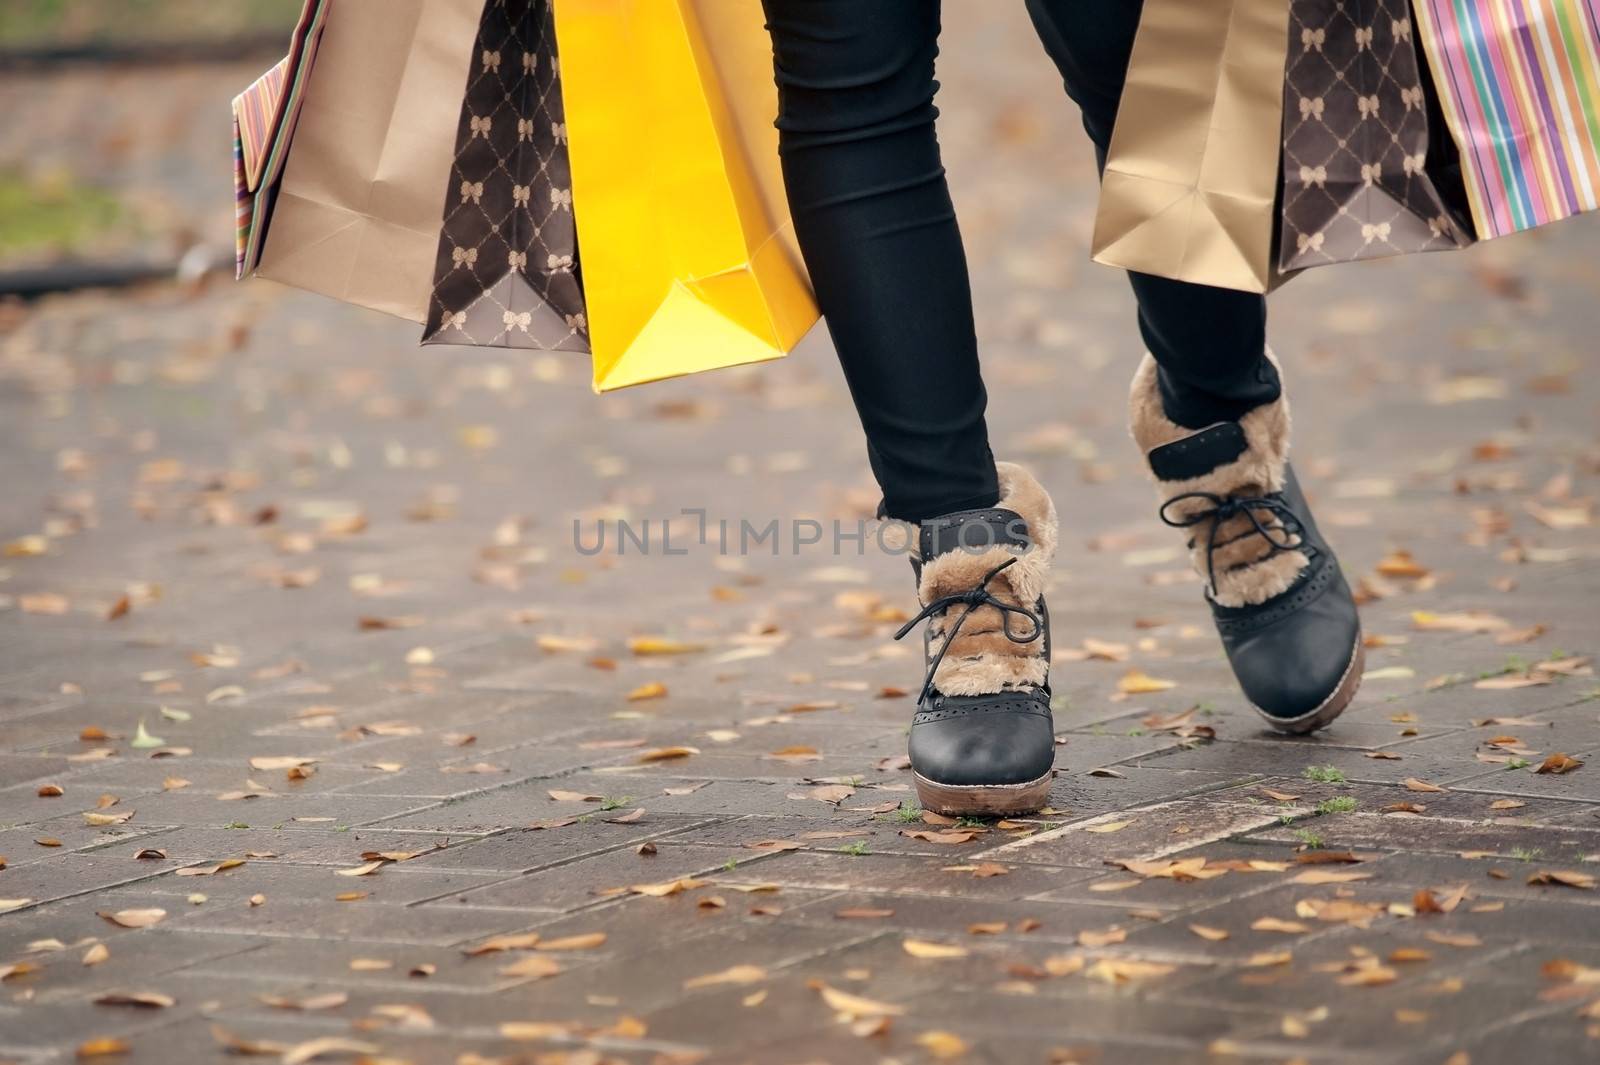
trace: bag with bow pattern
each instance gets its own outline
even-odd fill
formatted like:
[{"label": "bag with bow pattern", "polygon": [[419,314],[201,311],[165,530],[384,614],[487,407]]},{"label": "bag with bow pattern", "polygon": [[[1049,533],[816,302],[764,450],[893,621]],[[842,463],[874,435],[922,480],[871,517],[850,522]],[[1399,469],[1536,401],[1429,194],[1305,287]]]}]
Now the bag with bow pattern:
[{"label": "bag with bow pattern", "polygon": [[571,174],[552,12],[548,0],[496,0],[484,6],[463,99],[423,342],[589,352],[589,347],[572,206]]},{"label": "bag with bow pattern", "polygon": [[1284,82],[1283,165],[1278,265],[1283,273],[1325,264],[1462,247],[1472,242],[1458,156],[1418,57],[1407,0],[1291,0],[1289,50]]}]

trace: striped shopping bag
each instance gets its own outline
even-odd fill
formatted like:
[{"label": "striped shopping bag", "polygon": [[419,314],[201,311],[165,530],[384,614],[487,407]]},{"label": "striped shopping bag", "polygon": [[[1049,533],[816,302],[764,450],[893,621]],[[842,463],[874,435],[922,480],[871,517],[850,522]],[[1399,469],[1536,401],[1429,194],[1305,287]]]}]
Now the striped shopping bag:
[{"label": "striped shopping bag", "polygon": [[1448,126],[1461,151],[1462,167],[1475,226],[1481,238],[1500,236],[1600,208],[1600,0],[1414,0],[1421,35]]},{"label": "striped shopping bag", "polygon": [[272,203],[295,128],[307,80],[318,46],[331,0],[306,0],[291,37],[290,52],[232,101],[236,219],[236,277],[243,278],[254,269],[259,258]]}]

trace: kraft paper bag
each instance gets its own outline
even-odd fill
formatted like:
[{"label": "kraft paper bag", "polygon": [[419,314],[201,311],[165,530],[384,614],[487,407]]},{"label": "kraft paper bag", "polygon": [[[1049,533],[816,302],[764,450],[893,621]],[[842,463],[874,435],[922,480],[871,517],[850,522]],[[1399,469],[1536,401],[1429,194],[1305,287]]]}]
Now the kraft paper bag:
[{"label": "kraft paper bag", "polygon": [[455,157],[447,188],[424,343],[479,345],[590,352],[584,302],[578,268],[571,172],[551,0],[502,0],[484,5],[455,137]]},{"label": "kraft paper bag", "polygon": [[1281,145],[1284,76],[1288,37],[1289,0],[1146,0],[1108,153],[1091,247],[1097,262],[1184,281],[1262,292],[1275,284],[1275,215]]},{"label": "kraft paper bag", "polygon": [[759,0],[555,0],[554,7],[581,269],[596,391],[721,367],[782,357],[820,317],[789,221],[777,152],[776,101],[771,46]]},{"label": "kraft paper bag", "polygon": [[460,105],[484,0],[339,0],[328,13],[258,267],[259,275],[422,323],[426,317],[440,229],[444,190],[451,170]]},{"label": "kraft paper bag", "polygon": [[1292,0],[1288,66],[1284,82],[1284,155],[1279,268],[1289,271],[1340,262],[1459,248],[1471,243],[1457,154],[1430,95],[1415,43],[1408,0]]}]

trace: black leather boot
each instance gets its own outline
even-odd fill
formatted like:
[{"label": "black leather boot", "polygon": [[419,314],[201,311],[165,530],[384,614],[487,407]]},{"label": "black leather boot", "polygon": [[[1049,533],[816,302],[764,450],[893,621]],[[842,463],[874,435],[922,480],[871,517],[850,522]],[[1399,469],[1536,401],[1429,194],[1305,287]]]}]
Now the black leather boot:
[{"label": "black leather boot", "polygon": [[1193,564],[1207,583],[1207,596],[1227,657],[1246,698],[1273,727],[1289,733],[1308,733],[1333,721],[1354,698],[1363,672],[1364,652],[1357,607],[1336,558],[1320,534],[1287,459],[1290,423],[1287,396],[1253,410],[1235,422],[1223,422],[1198,430],[1178,426],[1166,417],[1160,398],[1154,360],[1146,354],[1135,377],[1130,402],[1130,426],[1161,491],[1161,520],[1186,532]]},{"label": "black leather boot", "polygon": [[1054,739],[1048,679],[1050,643],[1043,593],[1057,541],[1057,517],[1049,496],[1025,470],[1011,463],[996,463],[1002,497],[995,507],[954,513],[922,523],[913,559],[922,610],[895,635],[901,639],[923,620],[929,621],[924,640],[928,669],[910,732],[909,755],[922,808],[946,815],[1002,816],[1036,811],[1045,805],[1052,775]]}]

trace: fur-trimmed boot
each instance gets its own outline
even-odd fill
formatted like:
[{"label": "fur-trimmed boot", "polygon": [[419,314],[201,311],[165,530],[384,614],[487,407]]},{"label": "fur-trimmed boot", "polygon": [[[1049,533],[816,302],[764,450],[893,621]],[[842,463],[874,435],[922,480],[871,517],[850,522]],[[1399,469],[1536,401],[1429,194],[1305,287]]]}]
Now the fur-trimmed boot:
[{"label": "fur-trimmed boot", "polygon": [[1186,532],[1193,566],[1207,583],[1207,595],[1226,654],[1245,696],[1273,727],[1289,733],[1307,733],[1331,722],[1350,702],[1358,689],[1365,659],[1357,607],[1336,558],[1320,535],[1288,460],[1290,421],[1287,395],[1233,420],[1196,430],[1177,425],[1166,416],[1160,397],[1155,360],[1146,354],[1135,376],[1130,397],[1130,428],[1160,489],[1162,521]]},{"label": "fur-trimmed boot", "polygon": [[895,635],[901,639],[923,620],[929,621],[924,640],[928,668],[909,737],[909,754],[921,806],[941,814],[1001,816],[1036,811],[1045,805],[1052,776],[1054,740],[1048,679],[1050,641],[1043,593],[1058,537],[1057,515],[1050,497],[1029,473],[1013,463],[996,463],[1001,498],[995,507],[952,513],[923,523],[912,559],[922,610]]}]

